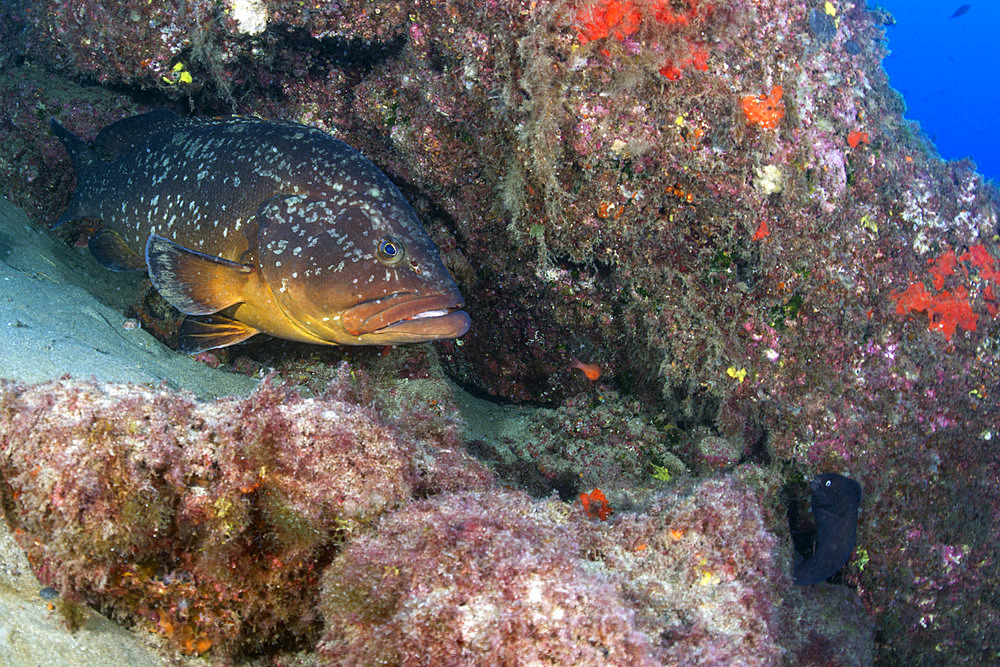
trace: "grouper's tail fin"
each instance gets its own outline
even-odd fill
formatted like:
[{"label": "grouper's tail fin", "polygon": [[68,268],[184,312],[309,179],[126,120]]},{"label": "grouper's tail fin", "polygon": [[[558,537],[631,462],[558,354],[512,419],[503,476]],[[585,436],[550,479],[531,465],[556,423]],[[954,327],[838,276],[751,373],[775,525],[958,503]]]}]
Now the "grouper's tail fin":
[{"label": "grouper's tail fin", "polygon": [[92,189],[91,185],[98,170],[99,158],[93,149],[53,118],[50,121],[50,126],[54,134],[60,139],[72,161],[76,174],[77,182],[75,191],[67,209],[63,214],[49,229],[53,229],[67,222],[93,214],[89,202],[89,194]]}]

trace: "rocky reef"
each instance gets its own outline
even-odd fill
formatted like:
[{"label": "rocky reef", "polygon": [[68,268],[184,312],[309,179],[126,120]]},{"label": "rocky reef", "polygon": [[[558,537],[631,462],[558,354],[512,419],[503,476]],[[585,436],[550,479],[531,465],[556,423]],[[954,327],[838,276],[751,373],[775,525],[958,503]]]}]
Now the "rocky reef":
[{"label": "rocky reef", "polygon": [[[0,13],[0,188],[41,226],[54,219],[68,199],[72,171],[45,124],[53,114],[87,138],[118,117],[159,105],[200,114],[251,113],[315,124],[357,147],[391,176],[413,203],[467,299],[474,326],[460,342],[382,352],[321,351],[280,343],[256,343],[205,359],[250,376],[277,369],[274,381],[248,397],[203,402],[162,389],[65,380],[35,386],[4,384],[0,416],[0,470],[4,513],[43,582],[130,623],[168,635],[178,650],[227,657],[313,650],[315,659],[363,664],[376,652],[399,664],[515,655],[553,663],[714,661],[813,664],[988,662],[1000,655],[997,448],[1000,259],[999,194],[967,161],[944,163],[912,122],[881,68],[889,15],[862,3],[777,0],[354,1],[307,6],[270,0],[78,2],[9,2]],[[807,479],[826,470],[852,475],[865,490],[856,553],[835,585],[794,589],[789,576]],[[610,511],[592,512],[579,500],[597,488]],[[71,243],[89,231],[64,231]]]}]

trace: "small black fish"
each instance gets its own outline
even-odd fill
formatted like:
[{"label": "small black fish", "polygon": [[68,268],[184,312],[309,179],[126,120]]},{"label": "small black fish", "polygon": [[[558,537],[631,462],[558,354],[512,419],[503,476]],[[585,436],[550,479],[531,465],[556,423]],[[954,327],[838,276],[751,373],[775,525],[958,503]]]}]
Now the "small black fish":
[{"label": "small black fish", "polygon": [[812,493],[811,508],[816,525],[816,536],[813,554],[793,569],[794,583],[798,585],[813,585],[824,581],[841,569],[848,561],[855,547],[859,509],[863,492],[857,481],[834,473],[817,475],[811,482]]},{"label": "small black fish", "polygon": [[969,12],[971,8],[971,4],[966,4],[959,7],[949,18],[953,19],[961,16]]},{"label": "small black fish", "polygon": [[77,174],[77,190],[58,224],[83,217],[100,218],[105,226],[90,239],[89,248],[100,263],[111,270],[148,270],[154,288],[182,313],[203,318],[188,318],[181,327],[179,348],[188,353],[235,344],[261,332],[291,340],[321,344],[384,345],[460,337],[470,326],[461,295],[416,215],[396,186],[373,164],[353,148],[317,129],[293,123],[252,118],[188,119],[162,109],[118,121],[102,130],[91,148],[54,120],[50,124],[72,158]]}]

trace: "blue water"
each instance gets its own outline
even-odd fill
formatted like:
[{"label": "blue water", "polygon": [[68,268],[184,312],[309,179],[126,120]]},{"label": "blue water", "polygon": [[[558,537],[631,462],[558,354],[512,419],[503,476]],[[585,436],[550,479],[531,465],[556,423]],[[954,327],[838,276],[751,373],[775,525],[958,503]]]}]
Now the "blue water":
[{"label": "blue water", "polygon": [[[1000,73],[1000,0],[990,0],[968,3],[958,0],[880,0],[868,4],[881,6],[893,14],[897,24],[887,28],[888,44],[891,54],[884,62],[892,87],[902,93],[907,106],[906,118],[919,122],[923,131],[933,140],[941,156],[946,159],[970,157],[977,163],[979,173],[1000,183]],[[962,4],[971,4],[971,8],[964,16],[949,18]]]}]

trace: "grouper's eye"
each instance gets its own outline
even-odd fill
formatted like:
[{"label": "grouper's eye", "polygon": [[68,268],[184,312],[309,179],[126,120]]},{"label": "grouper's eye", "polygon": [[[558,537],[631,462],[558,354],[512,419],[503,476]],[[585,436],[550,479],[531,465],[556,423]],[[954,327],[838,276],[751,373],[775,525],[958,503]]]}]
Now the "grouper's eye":
[{"label": "grouper's eye", "polygon": [[379,261],[386,265],[393,265],[402,260],[405,254],[405,250],[402,242],[392,237],[387,236],[380,240],[377,253]]}]

